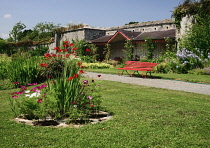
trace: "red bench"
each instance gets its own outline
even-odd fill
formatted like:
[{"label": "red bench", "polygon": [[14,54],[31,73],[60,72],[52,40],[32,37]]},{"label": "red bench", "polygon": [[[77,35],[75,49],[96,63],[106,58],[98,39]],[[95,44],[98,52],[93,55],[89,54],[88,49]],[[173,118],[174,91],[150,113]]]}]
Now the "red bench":
[{"label": "red bench", "polygon": [[[151,75],[151,71],[153,71],[153,67],[155,67],[158,63],[143,62],[137,61],[127,61],[125,66],[122,68],[118,68],[118,75],[124,75],[123,74],[124,70],[125,71],[129,74],[128,75],[132,76],[136,71],[139,75],[139,72],[137,71],[142,71],[142,77],[146,77],[148,72],[150,72],[150,76]],[[134,71],[133,74],[132,74],[127,71]],[[146,76],[144,76],[144,71],[146,72]],[[122,70],[122,73],[120,74],[120,70]]]}]

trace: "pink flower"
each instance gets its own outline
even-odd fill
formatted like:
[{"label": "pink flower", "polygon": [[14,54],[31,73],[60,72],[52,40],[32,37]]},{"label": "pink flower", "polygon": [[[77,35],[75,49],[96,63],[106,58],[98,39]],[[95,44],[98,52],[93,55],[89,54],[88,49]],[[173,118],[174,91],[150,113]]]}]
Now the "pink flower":
[{"label": "pink flower", "polygon": [[14,84],[18,84],[20,82],[14,82]]},{"label": "pink flower", "polygon": [[94,107],[94,105],[90,105],[90,107]]},{"label": "pink flower", "polygon": [[38,99],[37,103],[41,103],[43,99]]},{"label": "pink flower", "polygon": [[84,80],[83,83],[84,84],[88,84],[88,80]]},{"label": "pink flower", "polygon": [[39,83],[28,83],[28,85],[37,85]]},{"label": "pink flower", "polygon": [[87,96],[89,97],[87,98],[91,100],[93,98],[91,96]]},{"label": "pink flower", "polygon": [[72,101],[72,104],[76,104],[76,101]]},{"label": "pink flower", "polygon": [[11,97],[13,98],[17,98],[19,97],[15,95],[13,96]]}]

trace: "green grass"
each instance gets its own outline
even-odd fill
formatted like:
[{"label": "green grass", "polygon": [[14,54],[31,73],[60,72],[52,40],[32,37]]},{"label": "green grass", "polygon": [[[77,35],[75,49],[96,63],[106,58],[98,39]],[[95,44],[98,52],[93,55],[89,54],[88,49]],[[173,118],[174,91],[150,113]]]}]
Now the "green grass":
[{"label": "green grass", "polygon": [[16,90],[10,90],[0,91],[0,143],[0,147],[4,148],[25,147],[35,147],[46,148],[51,147],[62,148],[66,147],[73,148],[119,148],[162,147],[166,147],[171,148],[175,147],[179,148],[184,147],[201,147],[205,148],[210,146],[210,96],[206,95],[161,89],[107,81],[97,81],[102,87],[102,91],[103,101],[102,105],[105,110],[113,114],[113,118],[111,120],[93,125],[89,125],[81,128],[63,128],[41,127],[35,127],[22,124],[12,121],[13,115],[10,109],[8,98],[10,93]]},{"label": "green grass", "polygon": [[[163,79],[168,79],[184,81],[198,83],[203,83],[210,84],[210,75],[204,75],[188,74],[170,74],[156,73],[152,73],[152,77],[154,78]],[[102,73],[118,74],[118,70],[116,69],[86,69],[86,71]],[[127,74],[125,71],[124,74]],[[142,73],[140,72],[139,72],[140,74]],[[136,76],[138,76],[137,74]]]}]

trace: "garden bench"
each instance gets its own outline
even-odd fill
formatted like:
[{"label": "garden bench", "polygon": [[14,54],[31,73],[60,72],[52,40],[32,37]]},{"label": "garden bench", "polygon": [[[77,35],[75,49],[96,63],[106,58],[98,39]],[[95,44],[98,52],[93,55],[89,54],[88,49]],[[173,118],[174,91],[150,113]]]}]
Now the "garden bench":
[{"label": "garden bench", "polygon": [[[126,71],[130,77],[131,76],[136,72],[139,74],[138,70],[139,71],[142,71],[142,77],[145,77],[146,77],[148,72],[150,73],[150,77],[151,75],[152,70],[153,72],[153,67],[155,67],[158,63],[143,62],[137,61],[127,61],[125,66],[122,68],[118,68],[118,75],[124,75],[123,74],[124,71]],[[134,71],[133,74],[132,74],[127,71]],[[120,70],[122,70],[122,73],[120,74]],[[144,72],[146,72],[146,75],[144,76]]]}]

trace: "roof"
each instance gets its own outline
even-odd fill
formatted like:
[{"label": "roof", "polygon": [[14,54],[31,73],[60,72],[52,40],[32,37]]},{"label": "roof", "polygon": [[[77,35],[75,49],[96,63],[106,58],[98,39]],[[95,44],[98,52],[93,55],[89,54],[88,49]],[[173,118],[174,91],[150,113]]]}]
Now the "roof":
[{"label": "roof", "polygon": [[139,35],[139,36],[132,40],[135,41],[141,41],[147,39],[152,39],[157,40],[164,39],[166,37],[172,38],[174,39],[176,35],[176,31],[175,29],[172,29],[168,30],[160,31],[144,32]]},{"label": "roof", "polygon": [[91,41],[93,43],[104,43],[109,42],[107,41],[111,39],[113,35],[105,35],[107,36],[103,36],[98,38]]},{"label": "roof", "polygon": [[91,41],[92,43],[99,44],[104,44],[112,42],[116,42],[124,40],[140,41],[144,41],[146,39],[163,40],[167,37],[174,39],[175,39],[176,34],[176,30],[174,29],[169,29],[171,30],[158,31],[146,32],[140,33],[142,32],[136,32],[123,30],[119,30],[113,35],[107,35]]}]

